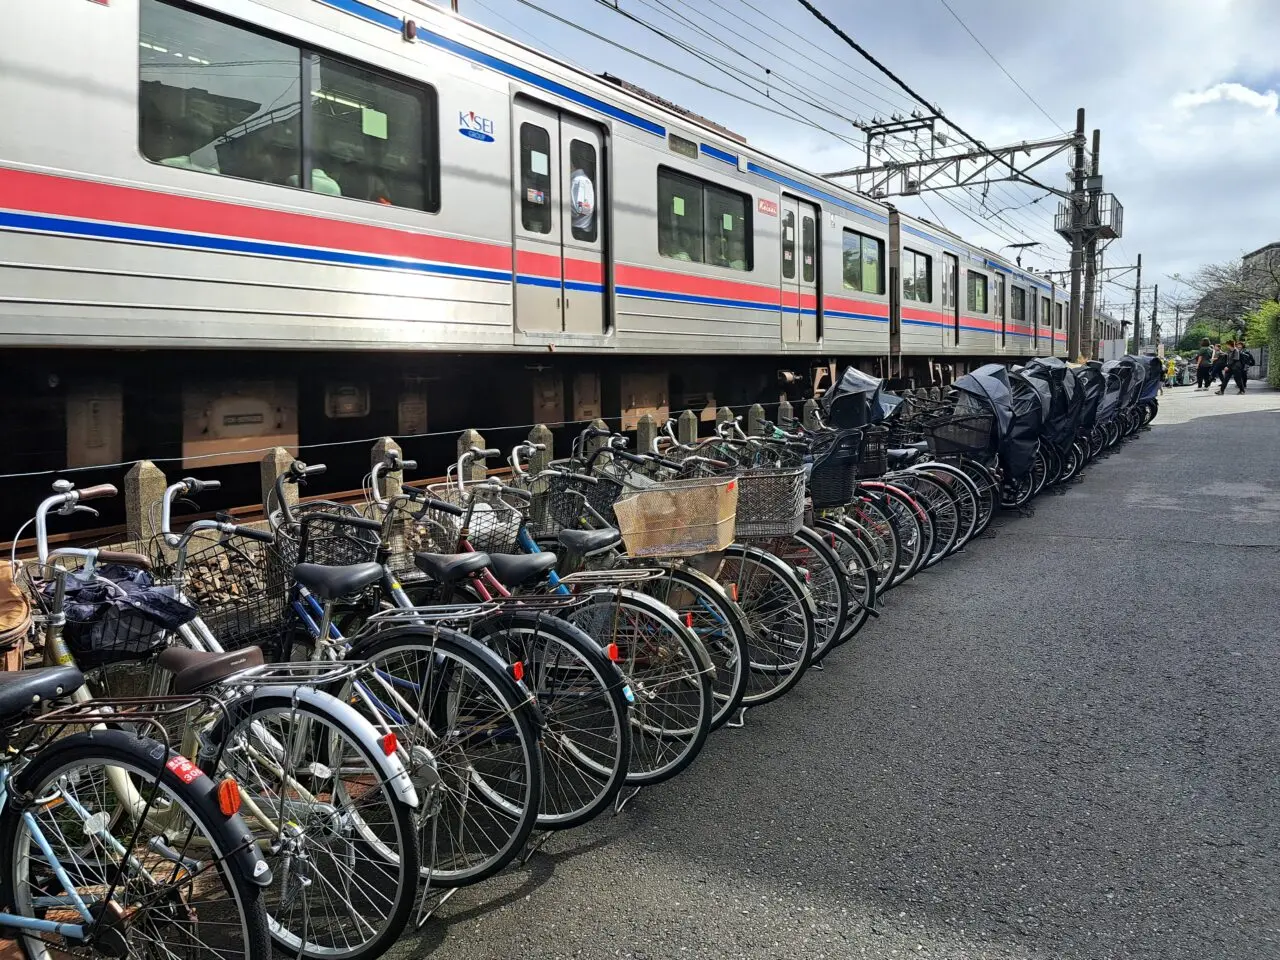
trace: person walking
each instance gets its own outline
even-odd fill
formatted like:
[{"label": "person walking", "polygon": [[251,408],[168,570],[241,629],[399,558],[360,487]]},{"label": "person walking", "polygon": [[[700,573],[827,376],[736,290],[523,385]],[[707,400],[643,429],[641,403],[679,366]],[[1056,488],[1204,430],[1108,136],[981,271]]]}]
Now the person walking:
[{"label": "person walking", "polygon": [[1241,362],[1242,345],[1234,341],[1228,341],[1225,360],[1220,373],[1220,384],[1217,394],[1223,395],[1229,380],[1236,375],[1236,371]]},{"label": "person walking", "polygon": [[1219,380],[1222,375],[1226,362],[1226,349],[1230,342],[1214,346],[1212,352],[1209,371],[1209,380],[1206,386],[1211,388],[1215,381]]},{"label": "person walking", "polygon": [[1202,338],[1196,357],[1196,390],[1207,390],[1212,382],[1211,373],[1214,351],[1209,338]]},{"label": "person walking", "polygon": [[1244,394],[1247,389],[1248,370],[1256,361],[1251,352],[1247,350],[1245,341],[1237,341],[1237,357],[1233,371],[1233,378],[1239,394]]}]

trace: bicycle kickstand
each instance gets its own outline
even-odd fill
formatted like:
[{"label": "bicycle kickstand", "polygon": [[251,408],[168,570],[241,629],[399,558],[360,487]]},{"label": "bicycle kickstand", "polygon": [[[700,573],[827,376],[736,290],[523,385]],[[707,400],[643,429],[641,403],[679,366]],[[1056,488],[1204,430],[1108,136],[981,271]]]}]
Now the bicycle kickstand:
[{"label": "bicycle kickstand", "polygon": [[625,808],[641,791],[644,787],[636,787],[630,790],[624,789],[616,796],[614,807],[614,814],[618,816]]},{"label": "bicycle kickstand", "polygon": [[727,729],[742,729],[745,725],[745,719],[748,708],[744,706],[737,708],[736,718],[724,722]]}]

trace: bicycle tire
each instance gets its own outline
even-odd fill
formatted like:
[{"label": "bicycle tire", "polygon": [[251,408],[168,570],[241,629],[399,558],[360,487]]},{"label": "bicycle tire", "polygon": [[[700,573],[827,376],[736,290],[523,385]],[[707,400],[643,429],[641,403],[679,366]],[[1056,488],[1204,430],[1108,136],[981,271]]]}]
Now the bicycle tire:
[{"label": "bicycle tire", "polygon": [[815,636],[809,664],[820,662],[843,634],[849,615],[850,599],[848,587],[838,553],[824,537],[810,527],[803,527],[790,537],[773,538],[766,541],[750,541],[752,545],[767,551],[805,574],[803,578],[814,602],[815,624]]},{"label": "bicycle tire", "polygon": [[816,631],[812,600],[803,582],[789,565],[765,550],[742,544],[731,544],[715,578],[735,597],[749,628],[750,674],[742,705],[754,707],[773,701],[793,688],[805,673],[811,660]]},{"label": "bicycle tire", "polygon": [[934,536],[920,569],[927,569],[935,565],[949,554],[959,535],[960,527],[959,509],[956,500],[945,485],[922,471],[908,470],[890,477],[892,483],[910,494],[928,511],[933,527]]},{"label": "bicycle tire", "polygon": [[[162,856],[146,843],[124,852],[150,864],[164,864],[175,888],[186,889],[187,905],[202,876],[226,887],[228,899],[218,906],[202,906],[193,923],[211,923],[213,933],[192,936],[194,943],[207,944],[216,960],[269,960],[272,952],[261,888],[244,875],[245,844],[246,825],[238,815],[224,816],[218,808],[215,783],[197,767],[156,742],[129,730],[101,729],[62,736],[54,747],[42,749],[15,777],[0,819],[0,901],[20,915],[33,916],[41,908],[47,920],[50,906],[36,907],[29,888],[37,858],[30,854],[32,839],[24,814],[30,812],[37,822],[60,811],[75,816],[75,836],[87,838],[88,821],[79,818],[72,804],[41,802],[56,781],[65,781],[58,794],[65,794],[68,784],[77,791],[77,805],[96,816],[111,810],[131,823],[108,785],[99,804],[82,801],[90,786],[84,770],[101,766],[122,769],[150,798],[154,784],[170,804],[180,809],[190,824],[185,844],[173,851],[176,838],[166,838],[172,854]],[[98,936],[114,937],[115,952],[133,957],[142,954],[129,940],[143,930],[142,913],[153,906],[159,909],[167,935],[155,938],[181,952],[185,938],[177,932],[171,898],[153,895],[129,911],[129,926],[101,931]],[[117,864],[94,864],[107,849],[106,844],[68,852],[65,865],[90,888],[100,891],[104,877],[120,874]],[[58,935],[14,931],[25,956],[33,960],[49,960],[83,950],[83,941],[72,939],[51,940]],[[172,859],[184,857],[197,831],[201,835],[199,871]],[[50,870],[48,897],[59,900],[66,890]],[[51,845],[73,832],[59,829],[40,830]],[[33,798],[25,810],[19,807],[23,797]],[[117,897],[128,888],[127,881],[116,888]],[[66,774],[78,770],[73,783]],[[216,937],[225,922],[228,930]]]},{"label": "bicycle tire", "polygon": [[[267,689],[228,702],[223,717],[207,733],[199,762],[209,765],[221,758],[217,773],[229,773],[262,811],[288,817],[288,838],[250,813],[243,817],[262,845],[273,851],[267,859],[276,880],[262,895],[272,939],[287,955],[315,960],[374,960],[396,942],[408,924],[417,895],[420,856],[414,808],[399,799],[371,751],[337,716],[310,702]],[[271,748],[294,734],[297,728],[305,729],[311,755],[301,767],[281,762]],[[288,770],[294,787],[280,784],[274,769]],[[349,934],[368,930],[373,936],[354,944]],[[366,856],[362,870],[355,859],[362,853]],[[272,717],[287,721],[276,730]],[[322,910],[313,902],[326,894]],[[319,796],[329,796],[328,803],[316,802]],[[323,790],[330,773],[337,774]],[[268,764],[255,758],[266,754]]]},{"label": "bicycle tire", "polygon": [[[378,632],[355,640],[348,658],[372,662],[384,687],[370,694],[378,703],[379,721],[391,723],[410,758],[410,773],[417,785],[424,782],[423,767],[433,764],[441,780],[436,799],[422,799],[418,834],[426,852],[419,873],[433,887],[467,886],[491,877],[517,858],[536,825],[543,780],[538,726],[528,690],[513,679],[511,666],[477,641],[448,628],[421,629],[412,627]],[[419,715],[426,706],[431,722],[406,724],[400,712],[413,704],[392,698],[385,685],[416,695]],[[368,711],[359,693],[346,680],[340,698]],[[483,824],[466,827],[464,813],[473,806],[487,815]],[[513,758],[504,768],[498,747],[515,743]],[[470,856],[466,848],[482,839],[493,841]],[[480,749],[496,747],[493,755],[480,755]],[[440,845],[443,826],[444,854]]]},{"label": "bicycle tire", "polygon": [[986,530],[1001,506],[1000,485],[990,468],[978,461],[962,458],[959,462],[959,467],[972,482],[979,495],[979,512],[978,521],[973,537],[981,536]]},{"label": "bicycle tire", "polygon": [[838,520],[820,519],[815,520],[814,529],[832,538],[832,546],[839,556],[849,594],[850,604],[849,615],[842,635],[836,639],[834,646],[839,647],[853,638],[862,628],[875,610],[875,602],[878,595],[874,562],[865,545],[851,529]]},{"label": "bicycle tire", "polygon": [[[599,589],[588,591],[588,603],[565,612],[565,618],[579,626],[604,646],[618,644],[618,665],[631,688],[634,699],[631,709],[632,743],[631,764],[625,781],[632,786],[652,785],[670,779],[688,767],[704,747],[711,728],[714,705],[711,674],[715,670],[709,655],[692,630],[686,627],[673,610],[648,595],[625,589]],[[660,696],[678,697],[663,704]]]},{"label": "bicycle tire", "polygon": [[895,587],[907,581],[918,573],[932,549],[933,525],[928,513],[920,503],[900,488],[888,482],[876,481],[863,484],[869,489],[883,493],[901,525],[898,538],[904,547],[903,555],[893,581]]},{"label": "bicycle tire", "polygon": [[[568,829],[587,823],[613,803],[625,783],[632,751],[626,679],[599,644],[574,624],[548,613],[510,609],[472,625],[471,636],[493,650],[504,662],[522,662],[526,682],[537,701],[544,723],[540,744],[543,761],[543,789],[539,801],[538,828],[548,830]],[[584,726],[582,720],[594,720],[591,726]]]},{"label": "bicycle tire", "polygon": [[852,531],[874,559],[876,566],[876,596],[883,595],[892,585],[893,578],[900,561],[902,550],[893,521],[884,508],[873,498],[861,493],[845,512],[841,522],[844,526]]},{"label": "bicycle tire", "polygon": [[713,578],[699,570],[665,562],[651,564],[665,569],[667,576],[637,584],[637,588],[672,608],[695,633],[710,657],[715,669],[712,684],[714,703],[711,727],[712,732],[720,728],[740,707],[748,684],[749,666],[747,643],[747,625],[739,607]]},{"label": "bicycle tire", "polygon": [[948,492],[955,498],[959,512],[960,525],[957,538],[946,554],[949,556],[963,549],[978,532],[979,517],[981,510],[981,496],[977,487],[964,471],[952,464],[944,462],[932,461],[913,468],[928,473],[948,487]]}]

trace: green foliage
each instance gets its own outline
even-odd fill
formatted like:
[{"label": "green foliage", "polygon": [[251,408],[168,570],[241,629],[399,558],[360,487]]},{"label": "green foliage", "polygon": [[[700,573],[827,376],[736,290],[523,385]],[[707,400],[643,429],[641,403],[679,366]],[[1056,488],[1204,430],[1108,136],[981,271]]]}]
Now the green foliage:
[{"label": "green foliage", "polygon": [[1213,326],[1202,321],[1195,321],[1186,331],[1178,343],[1176,349],[1180,351],[1195,351],[1199,348],[1201,339],[1208,338],[1211,343],[1219,343],[1221,338],[1218,330]]},{"label": "green foliage", "polygon": [[1280,302],[1270,300],[1263,303],[1255,310],[1245,315],[1246,332],[1245,337],[1247,345],[1251,347],[1260,347],[1268,343],[1271,335],[1271,331],[1280,317]]},{"label": "green foliage", "polygon": [[1270,315],[1267,331],[1268,359],[1267,382],[1271,387],[1280,389],[1280,309]]}]

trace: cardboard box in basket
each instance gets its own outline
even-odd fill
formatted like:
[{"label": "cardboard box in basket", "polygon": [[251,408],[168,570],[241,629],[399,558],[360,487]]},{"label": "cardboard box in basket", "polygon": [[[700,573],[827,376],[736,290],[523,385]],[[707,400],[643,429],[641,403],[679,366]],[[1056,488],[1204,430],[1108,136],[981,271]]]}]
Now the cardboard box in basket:
[{"label": "cardboard box in basket", "polygon": [[734,541],[738,491],[736,478],[711,478],[667,482],[616,501],[614,509],[628,554],[636,557],[685,556],[725,549]]},{"label": "cardboard box in basket", "polygon": [[22,669],[27,639],[31,623],[31,609],[29,600],[13,579],[13,566],[8,563],[0,563],[0,670],[13,671]]}]

